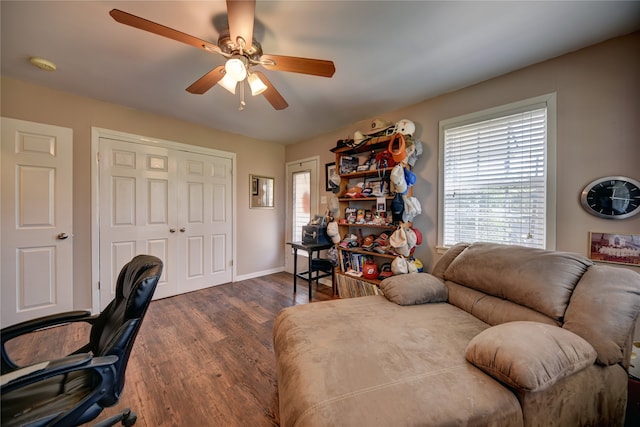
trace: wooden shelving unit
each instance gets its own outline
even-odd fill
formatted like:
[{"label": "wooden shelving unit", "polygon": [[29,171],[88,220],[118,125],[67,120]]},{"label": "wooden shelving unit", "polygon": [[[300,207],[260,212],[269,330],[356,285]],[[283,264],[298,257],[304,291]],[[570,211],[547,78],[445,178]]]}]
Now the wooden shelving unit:
[{"label": "wooden shelving unit", "polygon": [[[336,270],[336,279],[339,291],[348,292],[352,296],[372,295],[380,293],[378,286],[381,280],[375,279],[369,279],[348,274],[344,270],[342,261],[346,255],[357,254],[373,257],[379,269],[383,263],[389,263],[396,257],[394,255],[356,248],[342,248],[338,247],[341,265]],[[341,157],[346,156],[358,157],[361,163],[367,158],[387,149],[392,136],[383,136],[372,139],[357,147],[343,147],[335,150],[337,172],[340,173]],[[380,178],[388,180],[393,168],[388,167],[381,169],[377,168],[340,174],[341,180],[340,194],[345,194],[347,190],[361,180]],[[364,231],[363,235],[373,234],[378,235],[384,231],[390,235],[397,226],[392,224],[383,225],[370,223],[339,223],[340,236],[344,237],[347,233],[356,234],[353,229],[360,229]],[[364,207],[366,203],[377,202],[379,197],[339,197],[341,215],[343,219],[346,207]],[[390,205],[394,197],[391,193],[384,196],[385,201],[386,213],[390,212]],[[413,191],[410,187],[408,195]]]}]

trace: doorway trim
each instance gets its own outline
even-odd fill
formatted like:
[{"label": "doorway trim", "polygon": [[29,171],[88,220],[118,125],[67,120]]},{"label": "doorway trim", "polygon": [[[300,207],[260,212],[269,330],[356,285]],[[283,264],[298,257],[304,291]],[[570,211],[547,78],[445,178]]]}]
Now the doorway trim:
[{"label": "doorway trim", "polygon": [[[319,175],[320,156],[314,156],[287,162],[285,165],[285,179],[286,183],[285,188],[286,197],[285,206],[286,211],[285,218],[285,241],[290,241],[291,237],[291,219],[292,196],[291,191],[292,191],[290,179],[291,175],[290,170],[292,166],[307,162],[313,162],[312,171],[316,178],[316,188],[312,188],[311,201],[311,212],[314,208],[319,209],[321,182]],[[291,251],[291,247],[285,244],[285,271],[292,273],[293,271],[293,265],[289,262],[292,256],[287,250]]]},{"label": "doorway trim", "polygon": [[[136,144],[157,146],[181,151],[227,158],[231,160],[232,175],[231,194],[232,201],[231,205],[232,213],[231,217],[234,218],[237,211],[236,166],[236,153],[160,139],[97,127],[91,127],[91,134],[91,267],[92,312],[97,313],[100,307],[99,288],[100,268],[99,270],[100,243],[99,190],[100,186],[99,177],[99,164],[98,159],[100,138],[109,138]],[[237,248],[236,244],[237,228],[237,221],[233,220],[231,237],[232,255],[233,260],[237,259]],[[231,283],[236,281],[236,262],[232,262]]]}]

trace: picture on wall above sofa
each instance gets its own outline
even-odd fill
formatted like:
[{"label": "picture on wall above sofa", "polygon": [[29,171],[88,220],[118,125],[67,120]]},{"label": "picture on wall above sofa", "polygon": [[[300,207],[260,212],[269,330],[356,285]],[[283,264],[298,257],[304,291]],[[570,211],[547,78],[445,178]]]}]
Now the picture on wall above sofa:
[{"label": "picture on wall above sofa", "polygon": [[640,267],[640,234],[621,234],[598,232],[589,232],[589,258],[595,261],[599,261],[637,266]]}]

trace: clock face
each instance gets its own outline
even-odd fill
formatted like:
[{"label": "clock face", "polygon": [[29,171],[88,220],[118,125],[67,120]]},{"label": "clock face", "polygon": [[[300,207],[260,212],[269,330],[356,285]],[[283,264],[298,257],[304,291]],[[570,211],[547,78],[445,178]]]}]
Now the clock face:
[{"label": "clock face", "polygon": [[601,218],[614,219],[623,219],[628,218],[640,213],[640,182],[630,178],[619,176],[612,176],[598,179],[588,184],[582,192],[581,197],[582,206],[590,213]]}]

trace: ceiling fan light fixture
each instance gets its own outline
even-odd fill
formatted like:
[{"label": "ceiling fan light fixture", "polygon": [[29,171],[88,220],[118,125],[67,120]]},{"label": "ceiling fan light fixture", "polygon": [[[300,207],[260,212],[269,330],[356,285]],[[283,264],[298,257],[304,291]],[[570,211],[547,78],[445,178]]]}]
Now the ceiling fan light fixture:
[{"label": "ceiling fan light fixture", "polygon": [[263,93],[263,92],[267,90],[267,87],[263,81],[256,74],[252,73],[248,76],[248,83],[250,87],[252,95],[252,96],[256,96]]},{"label": "ceiling fan light fixture", "polygon": [[247,75],[247,71],[245,65],[242,60],[236,58],[232,58],[226,61],[225,67],[226,75],[232,78],[237,82],[241,81],[245,79]]},{"label": "ceiling fan light fixture", "polygon": [[224,88],[231,93],[235,95],[236,89],[236,88],[238,81],[234,78],[228,73],[226,73],[223,78],[219,80],[217,84],[218,84]]}]

